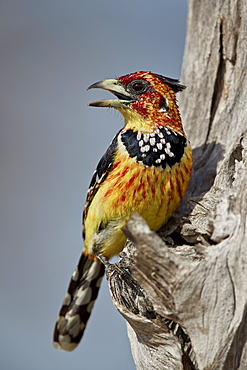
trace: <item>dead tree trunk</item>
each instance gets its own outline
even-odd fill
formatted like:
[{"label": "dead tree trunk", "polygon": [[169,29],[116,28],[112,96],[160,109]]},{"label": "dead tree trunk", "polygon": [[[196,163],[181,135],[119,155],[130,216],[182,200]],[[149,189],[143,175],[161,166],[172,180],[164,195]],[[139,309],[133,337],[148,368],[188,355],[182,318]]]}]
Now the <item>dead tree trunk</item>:
[{"label": "dead tree trunk", "polygon": [[186,131],[193,147],[194,166],[192,178],[186,198],[172,218],[160,234],[164,241],[155,233],[151,232],[138,215],[134,215],[124,229],[132,243],[128,242],[118,266],[124,271],[121,275],[116,269],[108,269],[107,273],[111,294],[115,305],[128,322],[128,329],[133,355],[137,369],[225,369],[247,369],[247,76],[247,0],[216,0],[206,1],[190,0],[189,5],[187,38],[181,82],[189,87],[180,97],[180,106]]}]

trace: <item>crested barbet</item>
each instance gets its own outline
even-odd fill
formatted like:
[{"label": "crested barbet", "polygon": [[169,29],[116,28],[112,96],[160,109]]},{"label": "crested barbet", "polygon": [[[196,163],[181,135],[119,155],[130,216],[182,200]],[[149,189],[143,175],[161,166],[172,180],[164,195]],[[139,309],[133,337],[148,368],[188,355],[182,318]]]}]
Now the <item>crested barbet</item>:
[{"label": "crested barbet", "polygon": [[140,214],[146,221],[152,230],[159,230],[174,212],[185,194],[191,174],[192,160],[191,146],[185,136],[176,100],[175,94],[185,88],[178,80],[169,78],[149,72],[142,71],[130,74],[114,79],[109,79],[92,84],[88,89],[97,88],[108,90],[115,95],[118,99],[95,101],[88,106],[116,108],[124,117],[124,126],[115,136],[106,152],[101,159],[92,177],[88,192],[83,215],[83,229],[84,249],[78,264],[73,274],[56,323],[54,334],[54,347],[68,351],[72,351],[80,341],[95,302],[105,269],[103,262],[120,253],[124,246],[127,239],[122,229],[134,211]]}]

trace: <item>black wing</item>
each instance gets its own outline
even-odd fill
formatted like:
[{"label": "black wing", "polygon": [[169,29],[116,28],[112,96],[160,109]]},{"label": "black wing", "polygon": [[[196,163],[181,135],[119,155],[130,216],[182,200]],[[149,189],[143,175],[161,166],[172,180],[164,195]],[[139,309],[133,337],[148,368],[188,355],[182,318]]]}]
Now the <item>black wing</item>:
[{"label": "black wing", "polygon": [[[83,214],[83,224],[88,212],[89,207],[94,197],[98,190],[100,185],[107,177],[109,172],[112,167],[114,162],[114,158],[117,146],[117,140],[120,130],[116,135],[109,146],[107,150],[100,160],[94,172],[88,189],[86,201]],[[83,232],[83,236],[84,238],[84,234]]]}]

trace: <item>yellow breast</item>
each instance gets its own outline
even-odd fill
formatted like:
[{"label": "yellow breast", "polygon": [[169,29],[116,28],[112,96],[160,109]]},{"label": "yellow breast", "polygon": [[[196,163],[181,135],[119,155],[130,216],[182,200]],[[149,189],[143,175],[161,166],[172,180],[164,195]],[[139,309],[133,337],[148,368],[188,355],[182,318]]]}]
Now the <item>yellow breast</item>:
[{"label": "yellow breast", "polygon": [[190,177],[192,162],[191,148],[189,144],[185,148],[185,150],[180,162],[175,164],[171,168],[167,165],[165,169],[153,166],[149,167],[143,165],[136,162],[125,153],[121,151],[117,152],[115,158],[113,167],[108,175],[107,179],[100,187],[91,203],[85,222],[85,248],[88,254],[95,254],[96,250],[101,252],[107,259],[119,253],[123,248],[126,241],[126,236],[122,233],[122,228],[133,212],[139,213],[147,222],[152,230],[157,230],[165,223],[175,210],[179,204],[186,191]]}]

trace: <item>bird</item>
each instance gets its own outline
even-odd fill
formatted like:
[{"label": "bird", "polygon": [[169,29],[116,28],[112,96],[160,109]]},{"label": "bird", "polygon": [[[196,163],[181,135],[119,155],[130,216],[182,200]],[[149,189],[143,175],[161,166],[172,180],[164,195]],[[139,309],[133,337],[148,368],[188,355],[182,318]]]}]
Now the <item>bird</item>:
[{"label": "bird", "polygon": [[192,153],[190,144],[184,132],[175,93],[185,90],[185,86],[180,84],[179,80],[146,71],[140,71],[112,79],[108,79],[97,82],[89,86],[87,90],[97,88],[106,90],[115,95],[116,99],[98,100],[87,105],[95,107],[108,107],[117,109],[124,117],[124,125],[115,136],[105,153],[100,160],[93,174],[87,194],[83,217],[83,233],[84,247],[78,264],[72,276],[55,326],[53,343],[55,348],[71,351],[75,349],[80,342],[97,296],[105,270],[105,264],[111,257],[120,253],[124,247],[127,238],[122,230],[132,213],[136,212],[145,219],[151,230],[157,231],[164,225],[174,212],[185,194],[190,178],[192,166]]}]

